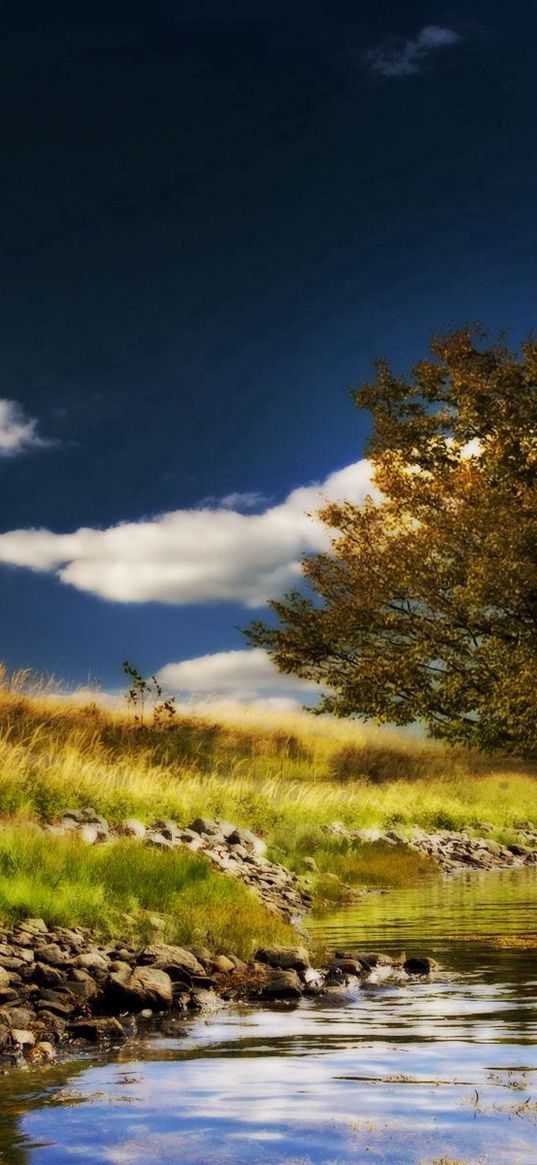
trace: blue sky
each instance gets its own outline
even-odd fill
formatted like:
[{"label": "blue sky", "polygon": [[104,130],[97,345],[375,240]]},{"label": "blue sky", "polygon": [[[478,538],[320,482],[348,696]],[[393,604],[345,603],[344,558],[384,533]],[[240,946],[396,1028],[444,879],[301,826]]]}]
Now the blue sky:
[{"label": "blue sky", "polygon": [[429,335],[477,317],[492,329],[507,328],[514,343],[535,326],[537,144],[534,51],[537,15],[532,4],[346,3],[209,0],[6,6],[0,16],[1,285],[0,342],[0,654],[9,666],[55,673],[71,684],[96,679],[109,689],[121,684],[121,661],[127,656],[145,672],[160,671],[183,691],[293,695],[290,685],[271,676],[262,658],[228,654],[246,649],[239,629],[296,579],[299,557],[322,546],[322,531],[303,516],[325,495],[363,496],[368,482],[361,466],[369,423],[350,402],[348,388],[367,378],[375,355],[386,355],[402,370],[423,354]]}]

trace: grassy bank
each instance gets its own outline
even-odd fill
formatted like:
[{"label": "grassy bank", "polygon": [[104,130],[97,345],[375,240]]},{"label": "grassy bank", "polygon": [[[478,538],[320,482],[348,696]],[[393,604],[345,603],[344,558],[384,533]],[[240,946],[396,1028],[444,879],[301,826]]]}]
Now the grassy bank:
[{"label": "grassy bank", "polygon": [[12,825],[0,833],[0,917],[12,917],[18,910],[47,915],[51,921],[97,923],[111,935],[125,923],[142,933],[156,914],[168,938],[199,942],[210,932],[223,946],[235,932],[234,950],[244,949],[248,930],[268,942],[276,924],[242,887],[211,872],[205,863],[188,854],[166,856],[138,849],[134,867],[132,843],[88,850],[69,842],[44,845],[24,823],[54,819],[65,809],[91,805],[114,823],[133,815],[148,823],[158,817],[170,817],[186,823],[198,815],[219,816],[251,828],[267,837],[270,856],[304,874],[313,856],[319,871],[314,877],[319,898],[337,898],[339,881],[356,886],[406,884],[423,875],[424,864],[415,854],[369,846],[356,846],[323,832],[322,825],[338,820],[351,827],[460,828],[490,822],[498,839],[510,839],[517,819],[537,822],[537,783],[532,772],[513,765],[498,767],[463,752],[448,751],[399,732],[297,715],[264,716],[255,711],[211,720],[189,717],[162,728],[134,727],[126,715],[43,697],[28,697],[7,688],[0,690],[0,815]]},{"label": "grassy bank", "polygon": [[292,929],[263,908],[240,882],[217,875],[206,861],[187,851],[156,851],[130,840],[92,848],[75,838],[51,838],[34,827],[20,824],[0,830],[0,919],[11,926],[24,917],[43,917],[48,925],[86,926],[108,939],[121,938],[139,943],[154,940],[183,944],[208,944],[217,951],[230,951],[248,959],[258,946],[293,941]]}]

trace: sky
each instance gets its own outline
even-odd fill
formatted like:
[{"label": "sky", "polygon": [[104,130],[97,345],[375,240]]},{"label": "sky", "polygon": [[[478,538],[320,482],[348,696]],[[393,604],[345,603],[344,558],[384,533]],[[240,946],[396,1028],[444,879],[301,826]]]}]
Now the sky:
[{"label": "sky", "polygon": [[532,3],[351,3],[346,0],[134,0],[68,4],[6,1],[0,14],[0,289],[0,656],[9,668],[56,675],[68,684],[121,688],[124,658],[179,693],[282,703],[311,699],[311,692],[278,675],[261,651],[249,652],[241,628],[267,611],[266,602],[300,583],[300,558],[326,546],[326,534],[314,516],[325,497],[361,501],[370,487],[365,451],[370,421],[353,406],[349,389],[369,378],[374,357],[386,355],[400,372],[424,355],[431,335],[477,318],[515,344],[536,326],[537,214],[537,11]]}]

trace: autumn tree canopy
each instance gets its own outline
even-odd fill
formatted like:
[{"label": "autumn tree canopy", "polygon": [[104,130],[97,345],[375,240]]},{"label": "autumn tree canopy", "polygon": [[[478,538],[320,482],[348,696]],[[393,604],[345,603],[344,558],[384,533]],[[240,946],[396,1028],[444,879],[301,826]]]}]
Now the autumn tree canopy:
[{"label": "autumn tree canopy", "polygon": [[375,378],[354,394],[356,404],[372,413],[374,429],[368,452],[373,471],[374,495],[362,506],[348,503],[327,505],[320,515],[332,535],[331,551],[303,561],[303,574],[309,590],[271,602],[278,624],[254,623],[247,633],[252,644],[266,648],[281,671],[318,682],[326,692],[319,708],[340,716],[358,715],[400,724],[422,720],[437,738],[526,756],[537,755],[537,343],[531,340],[514,353],[502,342],[491,343],[476,329],[463,329],[435,339],[430,346],[431,356],[417,364],[408,378],[397,377],[385,361],[377,361]]}]

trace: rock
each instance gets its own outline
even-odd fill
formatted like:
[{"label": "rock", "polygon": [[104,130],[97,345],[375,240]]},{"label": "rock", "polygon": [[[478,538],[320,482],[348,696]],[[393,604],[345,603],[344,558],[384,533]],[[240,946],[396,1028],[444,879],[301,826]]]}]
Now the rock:
[{"label": "rock", "polygon": [[10,977],[8,971],[4,967],[0,966],[0,987],[8,987],[10,982]]},{"label": "rock", "polygon": [[210,950],[206,947],[198,945],[193,945],[188,948],[189,953],[191,953],[202,966],[206,970],[211,970],[213,963],[213,956]]},{"label": "rock", "polygon": [[409,957],[403,964],[403,970],[410,975],[429,975],[438,965],[434,959],[427,957]]},{"label": "rock", "polygon": [[82,825],[78,831],[78,835],[83,842],[89,845],[92,845],[96,843],[99,837],[99,831],[96,825],[88,823]]},{"label": "rock", "polygon": [[315,859],[311,856],[306,856],[303,860],[303,865],[305,869],[311,872],[318,872],[318,865]]},{"label": "rock", "polygon": [[220,829],[217,823],[212,820],[199,817],[195,819],[188,828],[198,834],[207,835],[215,835],[219,833]]},{"label": "rock", "polygon": [[113,1017],[97,1017],[99,1018],[77,1020],[68,1024],[68,1033],[75,1038],[81,1038],[93,1042],[97,1042],[104,1039],[125,1039],[126,1037],[123,1027],[117,1019]]},{"label": "rock", "polygon": [[298,946],[296,947],[283,947],[263,949],[256,952],[255,957],[257,961],[278,969],[303,971],[310,966],[310,959],[307,950],[303,947]]},{"label": "rock", "polygon": [[146,836],[146,827],[138,820],[134,818],[128,818],[121,822],[118,828],[118,832],[125,836],[142,839]]},{"label": "rock", "polygon": [[302,986],[297,973],[293,970],[275,970],[271,972],[267,972],[268,976],[267,980],[263,985],[261,989],[261,998],[274,1000],[277,999],[300,999],[302,992]]},{"label": "rock", "polygon": [[213,964],[215,971],[225,973],[229,973],[235,970],[235,963],[224,955],[217,955]]},{"label": "rock", "polygon": [[143,965],[153,965],[157,963],[163,968],[167,966],[183,969],[193,975],[205,975],[205,968],[191,952],[179,946],[161,943],[154,943],[145,947],[140,954],[139,963]]},{"label": "rock", "polygon": [[63,982],[65,976],[59,968],[37,961],[32,969],[32,978],[37,984],[47,986],[53,987]]},{"label": "rock", "polygon": [[77,955],[74,961],[74,966],[78,968],[90,971],[108,971],[109,961],[103,955],[96,951],[88,951]]},{"label": "rock", "polygon": [[69,955],[64,951],[55,942],[37,947],[37,953],[39,962],[48,964],[53,967],[65,967],[70,961]]},{"label": "rock", "polygon": [[525,857],[532,852],[530,847],[516,843],[512,843],[514,844],[509,844],[506,848],[515,856]]},{"label": "rock", "polygon": [[42,918],[29,918],[18,924],[17,930],[30,935],[43,934],[49,934],[48,927]]},{"label": "rock", "polygon": [[24,1029],[12,1028],[9,1034],[12,1042],[15,1046],[21,1047],[31,1047],[36,1043],[36,1038],[33,1032],[28,1029]]},{"label": "rock", "polygon": [[250,851],[258,855],[264,855],[267,849],[266,843],[254,833],[249,830],[242,827],[235,827],[226,837],[227,845],[243,847],[246,851]]},{"label": "rock", "polygon": [[328,967],[329,972],[336,968],[340,969],[344,975],[349,975],[357,977],[361,977],[371,969],[368,964],[361,960],[348,957],[346,958],[337,958],[330,963]]},{"label": "rock", "polygon": [[148,845],[158,848],[164,848],[168,849],[172,847],[172,843],[170,839],[159,832],[154,832],[150,830],[147,830],[145,840]]},{"label": "rock", "polygon": [[0,1025],[10,1028],[18,1028],[23,1029],[30,1028],[34,1015],[32,1011],[28,1008],[20,1007],[2,1007],[0,1010]]},{"label": "rock", "polygon": [[173,996],[171,978],[165,971],[151,967],[136,967],[126,985],[127,994],[144,1007],[151,1004],[161,1007],[171,1007]]},{"label": "rock", "polygon": [[47,1041],[38,1041],[28,1054],[28,1059],[33,1063],[50,1063],[56,1058],[56,1052],[52,1044]]},{"label": "rock", "polygon": [[0,1052],[4,1050],[10,1041],[10,1030],[8,1026],[6,1026],[0,1022]]}]

